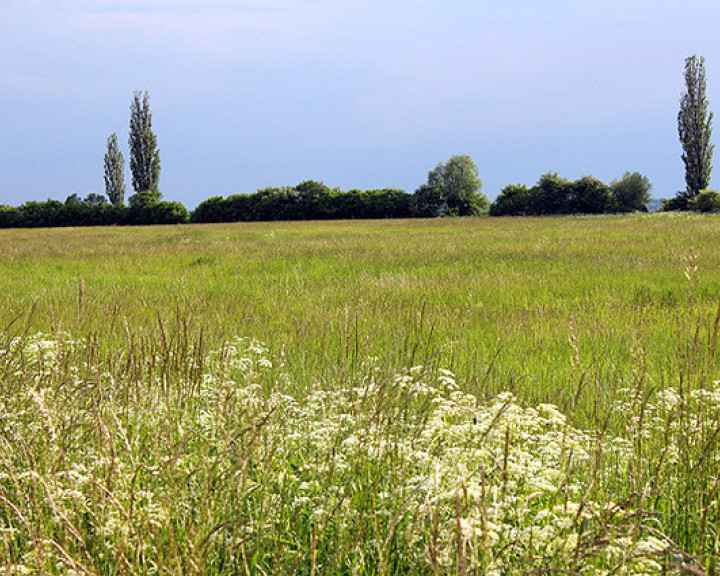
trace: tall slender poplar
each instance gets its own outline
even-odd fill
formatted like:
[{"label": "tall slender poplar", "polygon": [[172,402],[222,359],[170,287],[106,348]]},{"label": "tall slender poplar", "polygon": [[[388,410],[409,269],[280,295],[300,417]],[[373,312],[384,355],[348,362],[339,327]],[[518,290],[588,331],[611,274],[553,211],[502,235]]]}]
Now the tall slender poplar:
[{"label": "tall slender poplar", "polygon": [[104,160],[104,175],[106,195],[112,204],[116,206],[121,206],[124,202],[125,191],[124,176],[124,158],[118,147],[117,136],[114,132],[108,139],[107,144],[107,150]]},{"label": "tall slender poplar", "polygon": [[156,137],[152,130],[152,117],[149,105],[149,97],[147,92],[135,91],[131,108],[129,143],[130,151],[130,166],[133,188],[136,193],[148,193],[158,200],[160,196],[159,188],[160,160]]},{"label": "tall slender poplar", "polygon": [[713,114],[708,109],[708,103],[706,95],[706,76],[703,56],[694,55],[685,59],[685,78],[686,90],[681,99],[678,117],[678,131],[683,150],[682,159],[685,165],[685,177],[687,188],[684,194],[685,199],[694,198],[701,191],[708,187],[710,180],[712,168],[712,158],[714,146],[710,142]]}]

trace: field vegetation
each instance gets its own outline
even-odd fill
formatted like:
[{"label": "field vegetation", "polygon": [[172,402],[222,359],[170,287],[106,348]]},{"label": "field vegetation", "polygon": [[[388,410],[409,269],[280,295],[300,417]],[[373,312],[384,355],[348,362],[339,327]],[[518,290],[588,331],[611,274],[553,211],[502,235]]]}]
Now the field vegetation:
[{"label": "field vegetation", "polygon": [[622,216],[261,223],[161,227],[0,230],[0,573],[108,574],[717,574],[720,554],[720,397],[717,341],[720,322],[720,220],[712,216],[666,213]]}]

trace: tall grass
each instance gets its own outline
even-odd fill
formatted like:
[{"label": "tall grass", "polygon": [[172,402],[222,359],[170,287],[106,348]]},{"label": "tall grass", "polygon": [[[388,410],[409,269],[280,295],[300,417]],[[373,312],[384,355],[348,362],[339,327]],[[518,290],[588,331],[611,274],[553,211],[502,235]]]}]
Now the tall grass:
[{"label": "tall grass", "polygon": [[[327,383],[296,397],[281,364],[258,342],[238,339],[200,356],[201,342],[180,347],[131,345],[103,358],[93,342],[35,335],[3,340],[0,430],[0,569],[3,573],[94,574],[536,574],[557,572],[575,574],[716,574],[718,554],[718,456],[716,442],[720,429],[720,388],[717,383],[689,379],[661,389],[646,386],[641,368],[632,387],[618,390],[614,406],[593,429],[580,429],[552,404],[530,406],[506,392],[486,402],[461,389],[450,371],[414,366],[390,378],[372,358],[359,367],[353,380]],[[610,418],[619,419],[620,433],[611,433]]]},{"label": "tall grass", "polygon": [[4,330],[0,342],[0,571],[7,573],[146,574],[510,574],[573,573],[586,574],[717,573],[720,406],[717,353],[719,323],[717,219],[662,217],[296,224],[121,230],[5,232],[0,243]]}]

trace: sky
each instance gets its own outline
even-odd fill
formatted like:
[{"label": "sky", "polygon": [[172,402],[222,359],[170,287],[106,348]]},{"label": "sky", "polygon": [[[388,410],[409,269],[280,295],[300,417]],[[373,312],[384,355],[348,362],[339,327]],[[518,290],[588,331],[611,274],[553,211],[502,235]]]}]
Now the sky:
[{"label": "sky", "polygon": [[[116,132],[126,161],[130,104],[135,90],[148,91],[161,160],[160,188],[164,197],[193,208],[203,199],[316,180],[345,190],[396,187],[411,192],[426,181],[428,171],[456,154],[469,154],[478,166],[484,193],[492,200],[507,183],[534,184],[542,174],[553,171],[573,180],[589,173],[607,182],[636,170],[651,179],[654,197],[671,197],[686,186],[676,125],[685,58],[693,54],[705,56],[710,107],[720,103],[720,1],[705,0],[0,0],[0,204],[18,205],[26,201],[104,192],[103,161],[108,137]],[[132,182],[128,169],[125,180],[129,196]]]}]

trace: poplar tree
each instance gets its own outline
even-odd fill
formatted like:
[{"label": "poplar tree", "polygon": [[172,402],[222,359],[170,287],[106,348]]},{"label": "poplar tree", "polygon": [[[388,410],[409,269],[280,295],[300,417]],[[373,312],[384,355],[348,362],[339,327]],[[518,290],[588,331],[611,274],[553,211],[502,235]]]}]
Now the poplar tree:
[{"label": "poplar tree", "polygon": [[706,189],[709,185],[712,168],[711,164],[714,146],[710,142],[713,114],[708,109],[708,103],[706,95],[706,76],[703,56],[694,55],[685,59],[685,78],[686,90],[681,99],[678,117],[678,131],[683,150],[682,159],[685,165],[685,177],[687,189],[683,196],[685,200],[693,198],[701,191]]},{"label": "poplar tree", "polygon": [[107,150],[104,160],[104,175],[106,195],[112,204],[116,206],[121,206],[124,202],[125,189],[124,178],[124,158],[118,147],[117,136],[115,132],[108,138],[107,145]]},{"label": "poplar tree", "polygon": [[136,193],[145,193],[157,200],[160,196],[159,188],[160,160],[156,137],[152,130],[152,117],[149,105],[149,97],[147,92],[135,91],[131,108],[129,143],[130,153],[130,166],[133,188]]}]

